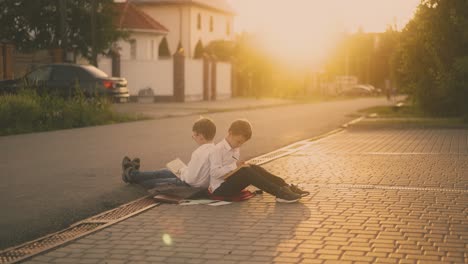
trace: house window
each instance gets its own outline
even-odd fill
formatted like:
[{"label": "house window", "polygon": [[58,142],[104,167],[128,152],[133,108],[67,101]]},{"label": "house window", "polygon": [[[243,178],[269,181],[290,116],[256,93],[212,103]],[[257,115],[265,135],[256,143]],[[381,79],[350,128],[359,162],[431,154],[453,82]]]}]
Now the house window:
[{"label": "house window", "polygon": [[136,59],[137,48],[136,45],[136,41],[135,39],[131,39],[130,41],[129,39],[130,47],[130,59]]},{"label": "house window", "polygon": [[231,32],[231,28],[230,23],[231,22],[227,21],[226,26],[226,34],[229,36]]},{"label": "house window", "polygon": [[197,29],[200,30],[202,29],[201,15],[202,14],[198,13],[197,20]]},{"label": "house window", "polygon": [[212,15],[210,18],[210,32],[213,32],[214,28],[214,23]]}]

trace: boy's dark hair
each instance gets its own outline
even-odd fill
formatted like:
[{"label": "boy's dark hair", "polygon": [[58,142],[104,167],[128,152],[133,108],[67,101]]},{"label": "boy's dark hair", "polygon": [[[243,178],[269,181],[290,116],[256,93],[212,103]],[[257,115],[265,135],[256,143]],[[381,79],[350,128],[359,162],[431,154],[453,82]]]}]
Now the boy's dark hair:
[{"label": "boy's dark hair", "polygon": [[203,135],[204,138],[208,140],[213,140],[214,137],[216,133],[216,127],[214,123],[211,119],[203,117],[201,117],[193,124],[192,131],[197,133]]},{"label": "boy's dark hair", "polygon": [[251,138],[252,134],[252,129],[251,125],[248,121],[243,119],[238,119],[240,120],[235,120],[231,125],[228,131],[232,133],[234,135],[241,135],[247,140],[249,140]]}]

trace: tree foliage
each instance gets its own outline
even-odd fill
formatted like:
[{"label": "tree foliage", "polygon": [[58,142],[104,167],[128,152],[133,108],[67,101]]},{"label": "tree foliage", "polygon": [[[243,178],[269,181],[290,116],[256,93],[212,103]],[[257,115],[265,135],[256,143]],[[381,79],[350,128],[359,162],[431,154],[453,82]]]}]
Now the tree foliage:
[{"label": "tree foliage", "polygon": [[164,37],[161,41],[159,45],[158,51],[159,57],[171,57],[171,55],[168,44],[166,37]]},{"label": "tree foliage", "polygon": [[219,40],[215,40],[208,43],[204,49],[204,53],[217,60],[222,61],[230,61],[236,56],[235,51],[236,42],[231,41]]},{"label": "tree foliage", "polygon": [[353,34],[343,36],[341,40],[330,56],[326,63],[326,68],[327,74],[331,76],[346,75],[356,76],[360,83],[368,83],[378,87],[383,87],[386,80],[391,78],[390,61],[392,55],[396,48],[398,33],[394,27],[388,26],[384,33],[365,33],[361,31]]},{"label": "tree foliage", "polygon": [[[118,15],[112,0],[94,0],[96,9],[93,8],[93,0],[36,0],[32,1],[24,0],[0,0],[0,26],[0,40],[12,42],[18,50],[25,52],[59,47],[76,49],[80,54],[89,59],[93,59],[92,48],[92,41],[91,18],[94,11],[95,16],[96,26],[95,43],[96,53],[103,53],[108,51],[113,43],[120,38],[126,36],[126,32],[119,30],[116,25],[116,18]],[[65,5],[63,16],[65,20],[61,20],[60,4]],[[62,31],[62,22],[65,22],[64,30]],[[64,34],[64,41],[62,41],[62,33]]]},{"label": "tree foliage", "polygon": [[398,51],[395,55],[393,65],[394,73],[400,87],[410,94],[414,100],[426,113],[436,116],[452,116],[463,115],[468,116],[468,0],[424,0],[419,6],[414,18],[407,25],[402,32]]},{"label": "tree foliage", "polygon": [[204,49],[203,45],[201,41],[201,38],[197,43],[195,47],[194,54],[194,59],[200,59],[202,58],[204,53]]}]

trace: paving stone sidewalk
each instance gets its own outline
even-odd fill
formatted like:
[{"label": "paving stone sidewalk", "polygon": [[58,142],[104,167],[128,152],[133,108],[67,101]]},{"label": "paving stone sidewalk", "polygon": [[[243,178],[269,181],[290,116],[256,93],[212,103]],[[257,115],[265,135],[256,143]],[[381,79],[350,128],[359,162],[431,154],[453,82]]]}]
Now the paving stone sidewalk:
[{"label": "paving stone sidewalk", "polygon": [[312,195],[295,204],[277,204],[269,194],[259,195],[247,201],[218,207],[203,205],[182,206],[164,204],[105,229],[47,253],[32,258],[27,263],[305,263],[468,263],[468,130],[458,129],[402,129],[355,130],[350,129],[312,143],[292,154],[263,165],[268,169],[312,191]]}]

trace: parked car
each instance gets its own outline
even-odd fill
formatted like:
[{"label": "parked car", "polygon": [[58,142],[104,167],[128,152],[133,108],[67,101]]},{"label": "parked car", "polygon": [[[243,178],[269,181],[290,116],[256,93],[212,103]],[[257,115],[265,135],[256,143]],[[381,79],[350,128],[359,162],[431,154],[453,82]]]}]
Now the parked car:
[{"label": "parked car", "polygon": [[110,77],[105,73],[99,69],[91,65],[83,65],[62,63],[64,64],[47,64],[39,67],[33,70],[22,77],[14,80],[10,80],[0,81],[0,94],[11,93],[15,93],[20,87],[24,85],[35,88],[41,93],[54,93],[66,97],[73,96],[77,91],[76,87],[79,87],[85,96],[90,97],[97,95],[106,96],[112,99],[116,102],[128,102],[129,98],[129,92],[127,86],[127,79],[118,77]]},{"label": "parked car", "polygon": [[367,87],[371,90],[373,95],[380,95],[382,92],[380,88],[377,88],[370,84],[362,84]]},{"label": "parked car", "polygon": [[369,85],[359,84],[360,85],[355,85],[345,90],[343,90],[341,94],[343,95],[352,96],[369,96],[374,94],[374,92],[375,88],[374,88]]}]

